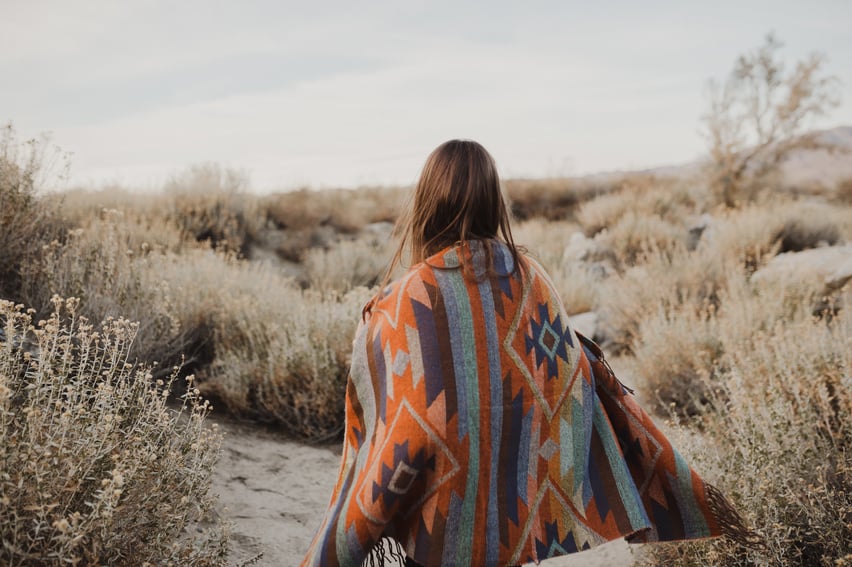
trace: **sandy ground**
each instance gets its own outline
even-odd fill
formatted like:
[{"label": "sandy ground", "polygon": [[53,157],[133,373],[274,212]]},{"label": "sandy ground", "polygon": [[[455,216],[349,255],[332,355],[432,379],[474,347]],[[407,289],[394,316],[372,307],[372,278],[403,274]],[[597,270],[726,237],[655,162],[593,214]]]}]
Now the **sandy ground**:
[{"label": "sandy ground", "polygon": [[[233,521],[231,562],[239,564],[262,553],[263,557],[253,564],[265,566],[297,566],[305,552],[326,508],[337,474],[340,451],[339,444],[319,447],[300,444],[259,428],[236,423],[220,418],[215,418],[225,435],[222,455],[214,475],[213,490],[220,495],[220,514]],[[545,561],[546,567],[580,567],[627,566],[633,564],[637,548],[618,541],[576,555]]]}]

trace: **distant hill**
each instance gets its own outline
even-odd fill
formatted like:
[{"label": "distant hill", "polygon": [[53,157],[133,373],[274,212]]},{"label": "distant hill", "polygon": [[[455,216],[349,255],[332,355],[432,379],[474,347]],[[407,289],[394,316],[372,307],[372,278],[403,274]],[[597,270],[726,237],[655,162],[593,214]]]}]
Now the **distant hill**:
[{"label": "distant hill", "polygon": [[[852,126],[841,126],[818,132],[817,141],[834,149],[802,150],[793,153],[783,164],[782,169],[786,183],[790,185],[807,185],[817,183],[831,188],[839,181],[852,178]],[[604,182],[635,174],[651,174],[663,177],[684,177],[696,173],[703,163],[697,160],[689,162],[634,171],[614,171],[597,173],[582,177],[583,180],[599,182]]]},{"label": "distant hill", "polygon": [[844,179],[852,178],[852,126],[842,126],[820,132],[817,139],[824,144],[837,149],[833,151],[827,150],[805,150],[794,153],[783,165],[783,171],[788,184],[803,184],[816,182],[829,187]]}]

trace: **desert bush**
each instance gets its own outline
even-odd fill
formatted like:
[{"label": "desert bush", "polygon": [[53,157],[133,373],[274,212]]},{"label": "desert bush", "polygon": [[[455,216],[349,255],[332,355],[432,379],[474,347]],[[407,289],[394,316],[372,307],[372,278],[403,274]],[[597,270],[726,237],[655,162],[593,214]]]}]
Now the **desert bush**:
[{"label": "desert bush", "polygon": [[852,178],[848,178],[839,182],[834,193],[834,199],[839,202],[848,205],[852,205]]},{"label": "desert bush", "polygon": [[62,233],[62,226],[57,217],[55,209],[37,198],[38,187],[51,173],[52,162],[60,157],[58,150],[50,150],[48,138],[33,139],[25,142],[18,141],[13,125],[9,124],[2,127],[0,134],[0,297],[21,300],[22,272],[30,263],[38,261],[43,245]]},{"label": "desert bush", "polygon": [[616,225],[625,215],[632,214],[639,217],[648,216],[655,216],[674,225],[681,224],[688,215],[704,211],[705,201],[694,187],[694,181],[638,175],[626,177],[618,186],[617,190],[603,195],[582,204],[576,216],[587,236],[593,236],[605,229]]},{"label": "desert bush", "polygon": [[308,189],[271,195],[261,200],[261,207],[265,211],[267,219],[278,228],[299,231],[309,230],[321,226],[330,226],[337,232],[345,234],[353,234],[368,224],[378,222],[394,222],[400,213],[407,192],[399,188],[363,188],[356,191],[346,190],[331,190],[313,191]]},{"label": "desert bush", "polygon": [[360,312],[370,295],[364,288],[357,288],[344,295],[326,294],[284,286],[274,273],[257,268],[252,278],[231,282],[226,307],[214,317],[214,337],[216,357],[204,372],[199,386],[203,392],[223,401],[233,414],[276,424],[300,438],[314,441],[327,440],[338,436],[342,430],[346,378],[348,374],[353,336]]},{"label": "desert bush", "polygon": [[[845,241],[850,235],[848,210],[832,208],[824,205],[782,202],[772,206],[750,205],[737,210],[718,213],[693,252],[672,237],[667,247],[646,246],[651,251],[637,255],[637,264],[602,282],[599,294],[602,332],[609,347],[615,350],[631,350],[641,323],[661,309],[666,317],[686,304],[692,311],[718,306],[721,293],[757,270],[777,253],[785,237],[798,246],[816,245],[828,235]],[[611,247],[629,250],[630,240],[621,235],[610,239]],[[659,225],[664,235],[666,229]]]},{"label": "desert bush", "polygon": [[62,218],[72,227],[78,228],[86,225],[102,216],[104,211],[119,210],[130,218],[146,218],[155,217],[164,218],[167,208],[164,204],[162,194],[155,194],[131,191],[116,185],[110,185],[96,190],[77,187],[65,191],[48,193],[42,196],[43,200],[58,208]]},{"label": "desert bush", "polygon": [[343,293],[357,287],[371,287],[377,285],[385,270],[391,253],[388,242],[368,237],[355,240],[343,240],[327,249],[317,248],[309,250],[306,254],[304,262],[307,280],[311,288],[324,292],[333,291]]},{"label": "desert bush", "polygon": [[566,250],[569,246],[573,237],[579,232],[579,224],[567,221],[549,221],[539,218],[535,218],[517,224],[513,229],[513,238],[517,244],[523,246],[526,251],[539,261],[550,275],[570,315],[593,310],[597,303],[598,285],[605,275],[590,262],[597,258],[566,258]]},{"label": "desert bush", "polygon": [[752,294],[745,302],[732,300],[726,312],[719,315],[720,337],[725,344],[726,367],[721,369],[708,390],[717,393],[712,401],[715,410],[703,416],[700,423],[708,443],[683,445],[686,456],[717,477],[712,479],[727,491],[743,513],[765,538],[766,550],[746,550],[724,539],[698,544],[649,547],[647,562],[658,565],[843,565],[852,552],[852,420],[847,419],[852,413],[852,317],[847,309],[831,322],[801,314],[790,317],[772,296],[768,301]]},{"label": "desert bush", "polygon": [[209,242],[211,246],[248,256],[250,245],[257,240],[257,234],[264,222],[255,196],[244,193],[249,181],[244,173],[222,168],[213,163],[195,166],[173,178],[164,188],[168,208],[167,217],[187,235],[199,242]]},{"label": "desert bush", "polygon": [[508,198],[513,216],[520,221],[538,218],[549,220],[562,220],[571,218],[577,206],[596,192],[595,190],[583,185],[580,181],[568,178],[548,179],[530,180],[518,179],[506,180],[503,184],[505,192]]},{"label": "desert bush", "polygon": [[195,249],[181,254],[152,255],[136,266],[140,280],[156,292],[150,296],[151,313],[168,313],[176,337],[172,343],[156,343],[161,352],[172,344],[179,344],[193,359],[199,390],[237,417],[267,422],[305,440],[335,437],[342,425],[342,406],[352,338],[361,309],[371,294],[360,287],[344,295],[333,292],[303,291],[292,281],[270,265],[250,263],[210,250]]},{"label": "desert bush", "polygon": [[9,302],[0,301],[0,320],[4,325],[0,340],[0,512],[0,563],[11,565],[119,564],[124,565],[223,565],[227,554],[227,528],[213,516],[214,497],[209,493],[212,470],[219,453],[221,435],[204,423],[210,407],[191,388],[175,410],[167,404],[168,380],[154,384],[148,367],[135,364],[129,354],[137,326],[124,319],[110,319],[95,327],[77,313],[78,300],[54,299],[55,312],[36,327],[28,313]]},{"label": "desert bush", "polygon": [[578,224],[568,221],[550,221],[540,218],[536,218],[517,223],[512,228],[513,238],[516,244],[523,247],[538,260],[548,270],[555,270],[562,261],[565,250],[571,240],[572,235],[580,230]]},{"label": "desert bush", "polygon": [[743,270],[743,266],[726,256],[718,257],[706,252],[690,253],[683,247],[677,247],[669,252],[653,251],[645,255],[642,262],[608,278],[600,284],[600,333],[608,349],[616,353],[632,351],[642,323],[654,315],[669,316],[685,306],[695,311],[718,305],[719,292],[726,288],[729,278]]},{"label": "desert bush", "polygon": [[837,77],[821,75],[825,57],[816,53],[797,63],[792,72],[787,73],[776,53],[783,45],[770,33],[761,48],[739,57],[724,84],[710,83],[710,108],[703,118],[710,151],[708,173],[713,191],[725,206],[734,207],[754,199],[760,191],[775,186],[782,162],[795,150],[820,147],[815,133],[804,133],[812,118],[822,115],[838,105],[840,100],[836,90]]},{"label": "desert bush", "polygon": [[660,217],[655,215],[645,216],[629,211],[613,225],[600,234],[600,241],[615,253],[618,265],[623,266],[633,265],[640,261],[650,253],[668,253],[680,246],[686,246],[688,234],[685,227],[665,221]]},{"label": "desert bush", "polygon": [[[200,321],[190,325],[178,316],[174,303],[167,300],[169,281],[159,270],[159,260],[165,251],[151,246],[143,238],[150,232],[126,221],[124,213],[109,211],[85,228],[71,230],[65,243],[55,241],[46,247],[40,262],[28,267],[25,287],[27,303],[43,315],[51,309],[50,298],[54,295],[80,298],[79,313],[91,320],[124,317],[140,322],[132,348],[132,355],[142,360],[172,366],[185,357],[194,358],[204,338],[198,336]],[[196,363],[191,359],[188,367],[193,368]],[[198,305],[199,301],[189,302],[188,306]],[[204,295],[195,290],[198,298]]]},{"label": "desert bush", "polygon": [[598,306],[599,296],[599,287],[604,276],[583,262],[568,261],[560,263],[557,269],[549,272],[568,314],[572,315],[595,310]]},{"label": "desert bush", "polygon": [[708,411],[712,393],[709,389],[715,380],[724,350],[720,326],[714,315],[714,308],[695,309],[692,305],[682,305],[668,311],[662,309],[650,314],[639,323],[632,365],[635,376],[640,379],[646,395],[651,403],[650,409],[662,416],[667,416],[672,412],[681,417],[695,416]]}]

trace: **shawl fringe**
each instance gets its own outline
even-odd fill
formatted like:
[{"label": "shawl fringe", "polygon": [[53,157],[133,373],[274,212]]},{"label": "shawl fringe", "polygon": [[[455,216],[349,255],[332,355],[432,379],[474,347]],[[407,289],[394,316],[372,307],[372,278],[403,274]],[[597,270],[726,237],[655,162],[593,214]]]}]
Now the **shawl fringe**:
[{"label": "shawl fringe", "polygon": [[722,534],[743,547],[753,549],[766,550],[766,540],[757,532],[747,527],[743,518],[721,491],[711,484],[705,483],[706,498],[708,506],[720,527]]},{"label": "shawl fringe", "polygon": [[[406,557],[400,544],[393,538],[383,537],[375,546],[371,551],[362,564],[362,567],[383,567],[397,565],[403,566]],[[390,559],[394,562],[389,563]]]}]

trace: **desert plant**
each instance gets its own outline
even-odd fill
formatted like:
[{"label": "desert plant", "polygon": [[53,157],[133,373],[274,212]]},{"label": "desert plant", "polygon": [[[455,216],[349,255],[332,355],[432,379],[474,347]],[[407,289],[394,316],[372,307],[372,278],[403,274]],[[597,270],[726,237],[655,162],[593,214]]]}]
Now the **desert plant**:
[{"label": "desert plant", "polygon": [[601,242],[614,252],[618,265],[629,266],[641,261],[650,253],[668,253],[677,247],[686,245],[688,235],[685,227],[668,222],[656,215],[642,215],[629,211],[612,226],[600,235]]},{"label": "desert plant", "polygon": [[632,365],[635,376],[640,379],[645,393],[650,399],[650,408],[661,416],[668,416],[672,412],[681,417],[694,416],[708,411],[712,394],[708,389],[714,381],[724,350],[719,321],[714,316],[714,308],[709,305],[703,309],[696,309],[691,305],[680,305],[667,312],[662,309],[650,314],[640,322]]},{"label": "desert plant", "polygon": [[48,178],[58,173],[52,171],[65,158],[58,149],[51,148],[47,136],[20,142],[12,125],[4,125],[0,134],[0,298],[21,299],[22,272],[30,262],[38,261],[42,245],[61,233],[61,225],[56,216],[55,209],[40,201],[36,194],[41,184]]},{"label": "desert plant", "polygon": [[569,178],[557,179],[524,180],[520,179],[506,180],[503,185],[511,206],[512,215],[519,220],[526,220],[537,218],[548,220],[563,220],[572,217],[576,208],[581,202],[587,199],[592,192],[581,186],[579,181]]},{"label": "desert plant", "polygon": [[656,216],[665,221],[675,225],[683,222],[684,217],[697,212],[703,212],[705,201],[689,180],[681,181],[675,179],[645,175],[637,175],[624,177],[617,186],[617,190],[602,195],[583,203],[578,210],[577,217],[587,236],[593,236],[605,229],[615,226],[627,213],[639,216]]},{"label": "desert plant", "polygon": [[127,564],[222,566],[227,556],[227,527],[213,516],[214,497],[209,492],[212,469],[218,457],[221,435],[204,422],[210,406],[199,398],[198,391],[190,387],[177,409],[166,403],[170,380],[176,379],[176,371],[165,382],[153,383],[149,367],[137,364],[128,356],[138,326],[124,319],[110,319],[95,327],[77,313],[79,301],[54,298],[55,311],[45,320],[34,326],[29,312],[9,302],[0,300],[0,319],[4,327],[0,339],[0,432],[0,562],[6,565]]},{"label": "desert plant", "polygon": [[354,234],[366,225],[375,222],[394,222],[399,215],[405,196],[405,191],[398,188],[363,188],[356,191],[330,189],[319,191],[304,189],[287,193],[271,195],[261,200],[261,207],[265,210],[268,221],[278,228],[296,231],[306,231],[321,226],[332,227],[336,233]]},{"label": "desert plant", "polygon": [[377,285],[385,270],[391,253],[387,240],[383,242],[373,238],[362,238],[355,240],[343,240],[327,249],[315,248],[308,251],[304,261],[307,279],[310,287],[325,292],[333,291],[344,293],[356,287],[371,287]]},{"label": "desert plant", "polygon": [[199,242],[209,242],[211,246],[248,256],[250,246],[257,238],[257,233],[263,223],[258,207],[257,198],[246,193],[248,179],[246,173],[228,169],[223,169],[216,164],[204,164],[194,166],[174,177],[163,189],[167,198],[168,218],[188,236]]},{"label": "desert plant", "polygon": [[734,208],[739,202],[750,200],[779,170],[779,166],[790,153],[798,149],[819,147],[815,133],[805,133],[813,118],[824,114],[839,104],[835,77],[823,74],[824,56],[815,53],[801,61],[788,74],[777,54],[782,44],[770,33],[761,47],[738,58],[729,76],[722,85],[714,81],[709,86],[710,108],[703,118],[710,151],[710,184],[723,204]]},{"label": "desert plant", "polygon": [[213,339],[216,357],[200,375],[199,386],[204,393],[222,401],[234,415],[275,424],[300,438],[316,441],[336,437],[343,426],[343,404],[353,335],[361,310],[371,293],[363,288],[357,288],[344,295],[298,290],[264,265],[239,271],[240,278],[229,279],[220,306],[213,312]]},{"label": "desert plant", "polygon": [[838,183],[835,193],[834,198],[841,203],[848,204],[852,204],[852,178],[846,178]]},{"label": "desert plant", "polygon": [[725,364],[707,387],[714,410],[700,419],[704,442],[683,444],[685,454],[702,468],[711,472],[765,539],[765,550],[746,550],[725,539],[700,544],[660,546],[648,549],[647,562],[657,565],[789,565],[827,566],[843,565],[852,552],[852,422],[852,361],[849,349],[852,319],[848,310],[830,322],[810,317],[800,310],[793,316],[773,298],[767,301],[751,294],[742,301],[731,299],[727,313],[720,313],[720,338],[725,344]]},{"label": "desert plant", "polygon": [[[40,314],[46,314],[51,308],[50,298],[54,295],[80,298],[79,312],[91,320],[101,320],[123,316],[139,322],[140,326],[132,346],[133,356],[148,362],[158,362],[167,366],[175,364],[184,356],[195,357],[198,327],[176,316],[177,312],[168,300],[169,283],[157,269],[164,251],[156,249],[143,240],[136,225],[125,218],[125,214],[117,211],[107,211],[102,218],[83,228],[70,231],[64,243],[55,241],[46,247],[39,262],[27,267],[25,287],[27,303]],[[189,304],[196,306],[204,295],[197,292],[198,301]],[[190,361],[191,368],[196,365]]]}]

